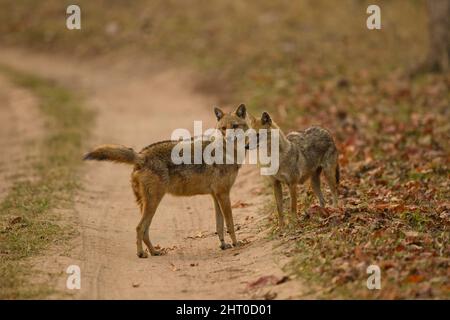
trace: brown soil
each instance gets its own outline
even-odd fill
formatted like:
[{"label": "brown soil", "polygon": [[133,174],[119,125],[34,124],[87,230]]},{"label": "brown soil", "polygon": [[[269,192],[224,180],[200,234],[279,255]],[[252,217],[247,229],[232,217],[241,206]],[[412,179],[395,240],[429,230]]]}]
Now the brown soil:
[{"label": "brown soil", "polygon": [[34,157],[37,156],[38,141],[42,133],[42,121],[37,106],[37,102],[34,96],[25,90],[14,85],[3,76],[0,76],[0,150],[3,150],[0,156],[0,201],[7,195],[10,188],[17,181],[25,177],[29,180],[32,173],[31,169]]}]

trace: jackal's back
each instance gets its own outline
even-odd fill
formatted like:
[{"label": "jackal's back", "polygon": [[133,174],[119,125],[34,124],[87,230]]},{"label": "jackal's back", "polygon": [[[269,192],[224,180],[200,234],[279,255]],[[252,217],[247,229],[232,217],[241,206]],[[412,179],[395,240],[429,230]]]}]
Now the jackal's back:
[{"label": "jackal's back", "polygon": [[333,160],[337,157],[337,149],[333,138],[329,131],[316,125],[305,130],[292,132],[287,135],[287,139],[297,146],[307,162],[307,166],[312,170],[320,166],[326,165],[328,161]]},{"label": "jackal's back", "polygon": [[[143,160],[141,165],[136,165],[133,174],[142,174],[149,171],[157,175],[164,184],[168,192],[175,195],[182,195],[186,196],[200,194],[209,194],[214,191],[227,190],[231,187],[235,180],[239,168],[237,165],[217,164],[206,164],[203,158],[200,164],[194,163],[194,153],[195,147],[193,141],[190,142],[191,146],[191,163],[187,163],[175,164],[172,158],[172,150],[180,141],[162,141],[148,146],[141,150],[139,155]],[[205,147],[212,142],[208,141],[202,141],[202,154]]]}]

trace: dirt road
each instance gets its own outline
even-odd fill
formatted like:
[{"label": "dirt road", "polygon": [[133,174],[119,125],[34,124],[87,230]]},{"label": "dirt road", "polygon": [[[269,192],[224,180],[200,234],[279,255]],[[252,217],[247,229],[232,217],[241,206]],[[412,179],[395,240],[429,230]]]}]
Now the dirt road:
[{"label": "dirt road", "polygon": [[7,195],[9,190],[15,181],[22,178],[25,173],[29,178],[30,167],[30,163],[36,155],[37,147],[36,142],[40,137],[43,129],[43,125],[38,111],[36,98],[31,94],[25,90],[11,84],[4,76],[0,76],[0,150],[8,150],[8,155],[0,157],[0,202]]},{"label": "dirt road", "polygon": [[[82,188],[76,200],[76,216],[71,218],[79,234],[68,248],[52,248],[47,255],[36,258],[35,268],[55,274],[58,280],[55,285],[58,292],[53,298],[116,299],[223,299],[262,298],[267,292],[276,293],[276,298],[291,298],[300,296],[306,292],[298,280],[249,290],[249,284],[264,276],[273,275],[280,278],[285,275],[281,268],[286,260],[277,241],[269,241],[263,227],[264,217],[260,209],[265,199],[260,193],[262,180],[255,167],[244,167],[240,172],[232,194],[232,203],[237,204],[234,213],[238,239],[248,240],[249,244],[241,248],[221,251],[215,231],[213,203],[209,196],[177,198],[167,194],[159,207],[150,229],[152,243],[168,249],[167,255],[138,260],[135,251],[135,229],[140,217],[130,186],[131,166],[107,163],[85,163],[82,170]],[[126,145],[138,150],[155,141],[169,138],[175,128],[185,128],[193,132],[193,120],[202,120],[205,129],[214,125],[213,107],[215,98],[194,91],[195,77],[187,71],[163,70],[137,59],[103,58],[97,61],[83,62],[58,57],[32,54],[3,48],[0,52],[0,62],[45,77],[53,78],[69,87],[84,92],[88,105],[96,111],[96,120],[91,141],[86,144],[91,147],[101,143],[114,143]],[[66,278],[65,270],[70,263],[81,267],[81,290],[70,291],[65,288]]]}]

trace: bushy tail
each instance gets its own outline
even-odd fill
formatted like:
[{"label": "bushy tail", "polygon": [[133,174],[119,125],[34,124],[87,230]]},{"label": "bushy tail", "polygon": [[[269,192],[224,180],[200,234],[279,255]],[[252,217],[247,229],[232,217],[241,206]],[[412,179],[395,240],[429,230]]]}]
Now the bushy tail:
[{"label": "bushy tail", "polygon": [[84,156],[83,160],[95,160],[102,161],[106,160],[120,163],[135,164],[138,162],[139,158],[137,153],[131,148],[119,145],[101,145],[96,148],[92,151],[88,153]]}]

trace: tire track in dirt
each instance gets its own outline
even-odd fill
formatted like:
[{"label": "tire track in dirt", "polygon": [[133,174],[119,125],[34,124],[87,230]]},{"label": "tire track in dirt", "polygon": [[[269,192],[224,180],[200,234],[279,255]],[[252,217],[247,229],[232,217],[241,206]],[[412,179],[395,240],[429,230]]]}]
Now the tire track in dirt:
[{"label": "tire track in dirt", "polygon": [[[259,209],[267,198],[256,194],[262,180],[255,167],[245,166],[240,172],[232,192],[232,203],[245,202],[252,205],[233,209],[235,223],[241,228],[236,232],[239,240],[247,239],[251,243],[241,248],[221,251],[215,231],[215,224],[213,204],[209,196],[201,196],[178,198],[168,195],[161,202],[150,229],[150,236],[153,243],[169,249],[168,255],[139,260],[135,253],[135,229],[140,217],[130,186],[131,166],[106,163],[85,163],[82,178],[83,188],[76,200],[77,223],[75,227],[81,234],[74,240],[68,257],[52,254],[52,258],[40,257],[41,268],[59,273],[56,289],[61,293],[52,297],[95,299],[233,299],[260,297],[268,291],[277,292],[277,298],[292,298],[305,294],[305,287],[298,281],[288,281],[282,284],[249,291],[246,285],[262,276],[271,275],[281,277],[285,274],[280,268],[287,258],[280,254],[281,249],[273,249],[280,242],[267,240],[266,233],[261,226],[264,218]],[[215,125],[212,109],[214,98],[198,94],[193,88],[194,78],[189,72],[177,70],[159,70],[136,59],[103,58],[89,63],[49,56],[32,54],[10,49],[3,49],[0,53],[0,61],[42,76],[56,79],[64,84],[85,92],[88,104],[96,111],[97,117],[92,140],[88,143],[90,147],[103,143],[116,143],[132,147],[137,150],[153,142],[169,138],[174,128],[185,128],[193,132],[193,120],[203,120],[204,129]],[[75,293],[65,290],[66,275],[64,271],[68,263],[80,265],[82,274],[82,289]]]}]

